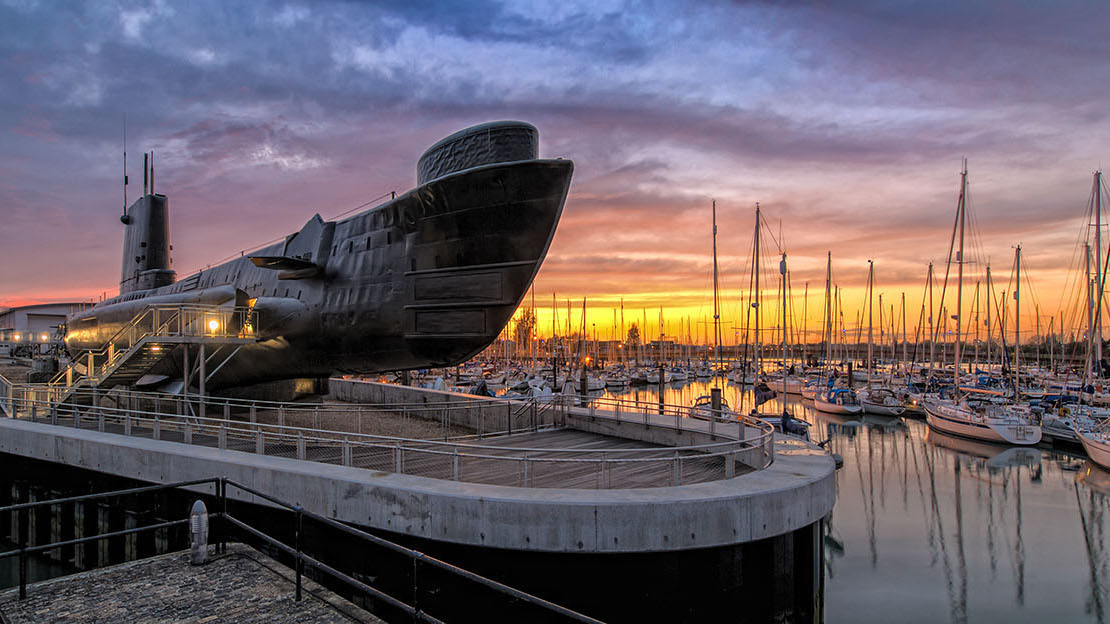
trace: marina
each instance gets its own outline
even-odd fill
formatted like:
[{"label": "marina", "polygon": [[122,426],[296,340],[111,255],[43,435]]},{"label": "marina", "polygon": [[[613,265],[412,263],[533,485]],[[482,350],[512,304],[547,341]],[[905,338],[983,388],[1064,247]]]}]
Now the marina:
[{"label": "marina", "polygon": [[1102,7],[1085,3],[652,3],[340,3],[126,0],[110,3],[0,1],[0,284],[0,624],[55,622],[679,623],[810,624],[1110,622],[1110,341],[1105,328],[1110,270],[1110,184],[1104,175],[1109,46]]}]

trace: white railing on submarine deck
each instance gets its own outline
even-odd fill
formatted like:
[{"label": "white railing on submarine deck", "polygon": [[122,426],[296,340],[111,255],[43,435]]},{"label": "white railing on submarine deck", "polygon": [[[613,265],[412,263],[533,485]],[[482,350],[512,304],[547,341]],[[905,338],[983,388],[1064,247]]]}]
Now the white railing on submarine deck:
[{"label": "white railing on submarine deck", "polygon": [[[99,393],[93,405],[61,405],[35,397],[43,389],[6,383],[5,413],[12,416],[38,422],[183,443],[367,468],[381,471],[468,482],[533,487],[567,487],[597,489],[669,486],[726,479],[769,466],[773,460],[773,428],[765,422],[751,417],[718,421],[720,432],[730,425],[737,438],[680,446],[604,449],[548,448],[483,442],[489,436],[538,431],[562,427],[570,413],[660,427],[659,404],[623,405],[621,411],[571,406],[563,399],[548,402],[463,399],[452,404],[322,405],[210,399],[203,402],[222,417],[196,416],[198,397],[160,397],[157,405],[153,393]],[[488,431],[438,440],[362,434],[362,415],[381,412],[448,425],[443,430],[449,433],[460,409],[480,416]],[[675,413],[680,431],[706,433],[705,417],[680,406],[664,406],[665,428],[673,429],[671,417]],[[346,419],[348,426],[355,415],[358,431],[322,427],[327,420]]]},{"label": "white railing on submarine deck", "polygon": [[58,399],[76,384],[87,382],[94,386],[99,384],[103,377],[110,374],[116,364],[128,356],[133,348],[144,339],[154,337],[201,337],[215,339],[239,338],[248,339],[255,337],[258,324],[257,311],[246,307],[206,306],[187,304],[155,304],[146,306],[99,349],[82,352],[52,378],[48,385],[54,391],[51,398]]}]

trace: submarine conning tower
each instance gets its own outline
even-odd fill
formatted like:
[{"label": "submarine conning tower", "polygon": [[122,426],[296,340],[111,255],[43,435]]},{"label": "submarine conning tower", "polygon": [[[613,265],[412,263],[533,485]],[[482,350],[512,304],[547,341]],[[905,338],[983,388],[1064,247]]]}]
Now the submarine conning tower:
[{"label": "submarine conning tower", "polygon": [[458,171],[489,164],[533,160],[538,158],[539,131],[533,125],[518,121],[495,121],[469,127],[446,137],[429,147],[419,159],[417,169],[417,184],[422,184]]},{"label": "submarine conning tower", "polygon": [[170,242],[168,197],[153,192],[153,165],[149,170],[149,193],[147,164],[144,156],[144,195],[127,208],[120,221],[125,225],[120,286],[119,294],[151,289],[171,284],[175,281],[176,272],[172,270],[171,246]]}]

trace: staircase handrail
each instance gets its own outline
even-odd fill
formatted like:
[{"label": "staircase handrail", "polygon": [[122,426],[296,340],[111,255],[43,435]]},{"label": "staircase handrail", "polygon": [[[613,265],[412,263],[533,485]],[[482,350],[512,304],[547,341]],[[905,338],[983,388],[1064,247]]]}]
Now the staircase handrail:
[{"label": "staircase handrail", "polygon": [[[83,380],[98,378],[100,372],[106,372],[137,344],[147,337],[167,335],[180,336],[229,336],[227,317],[238,315],[245,316],[234,335],[238,337],[247,337],[253,334],[257,325],[257,313],[253,308],[241,306],[228,307],[219,305],[208,306],[195,304],[150,304],[145,306],[127,323],[122,327],[100,348],[83,351],[55,376],[48,384],[51,389],[67,388],[79,385]],[[86,366],[86,373],[72,383],[65,383],[67,371],[83,360],[88,360],[91,354],[93,367]],[[148,317],[152,317],[151,331],[143,330],[136,336],[134,332]],[[200,321],[199,330],[195,318],[184,322],[182,316],[188,312],[196,313]],[[208,319],[217,323],[214,329],[202,317],[215,315],[224,320]],[[163,322],[159,322],[158,315],[162,311],[174,312]],[[101,366],[95,366],[96,359],[107,354],[111,355]],[[176,319],[178,324],[176,332],[165,332]],[[120,339],[126,335],[127,341]]]}]

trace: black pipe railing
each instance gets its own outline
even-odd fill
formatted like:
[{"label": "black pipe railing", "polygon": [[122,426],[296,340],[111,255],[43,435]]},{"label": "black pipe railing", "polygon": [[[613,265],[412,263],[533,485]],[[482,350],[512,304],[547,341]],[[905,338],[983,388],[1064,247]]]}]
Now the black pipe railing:
[{"label": "black pipe railing", "polygon": [[[329,576],[374,600],[380,601],[415,621],[442,624],[441,620],[429,614],[418,606],[419,585],[417,572],[420,565],[429,566],[456,578],[466,580],[513,601],[518,601],[563,620],[595,624],[599,621],[541,598],[340,522],[312,512],[226,478],[209,478],[162,485],[145,486],[114,491],[23,503],[0,507],[0,513],[19,513],[19,537],[17,549],[0,553],[0,560],[19,556],[19,599],[27,597],[27,556],[56,549],[188,524],[188,519],[176,520],[45,544],[30,545],[28,537],[28,517],[30,510],[42,507],[149,493],[211,484],[218,511],[208,516],[224,523],[216,533],[212,542],[218,552],[225,552],[230,526],[277,549],[294,560],[296,601],[302,600],[302,587],[306,566]],[[304,552],[304,521],[306,517],[345,534],[403,556],[412,563],[412,605],[347,574]],[[291,546],[231,515],[227,508],[229,486],[294,513],[293,542]]]},{"label": "black pipe railing", "polygon": [[26,599],[27,571],[27,556],[60,548],[120,537],[132,534],[187,524],[188,519],[167,522],[89,536],[42,545],[30,546],[28,542],[29,511],[36,508],[73,503],[80,503],[99,499],[128,496],[206,484],[213,484],[217,498],[221,493],[222,478],[210,478],[163,485],[147,486],[107,492],[23,503],[0,507],[0,513],[17,513],[19,529],[18,549],[0,553],[0,560],[15,556],[19,556],[19,599]]}]

